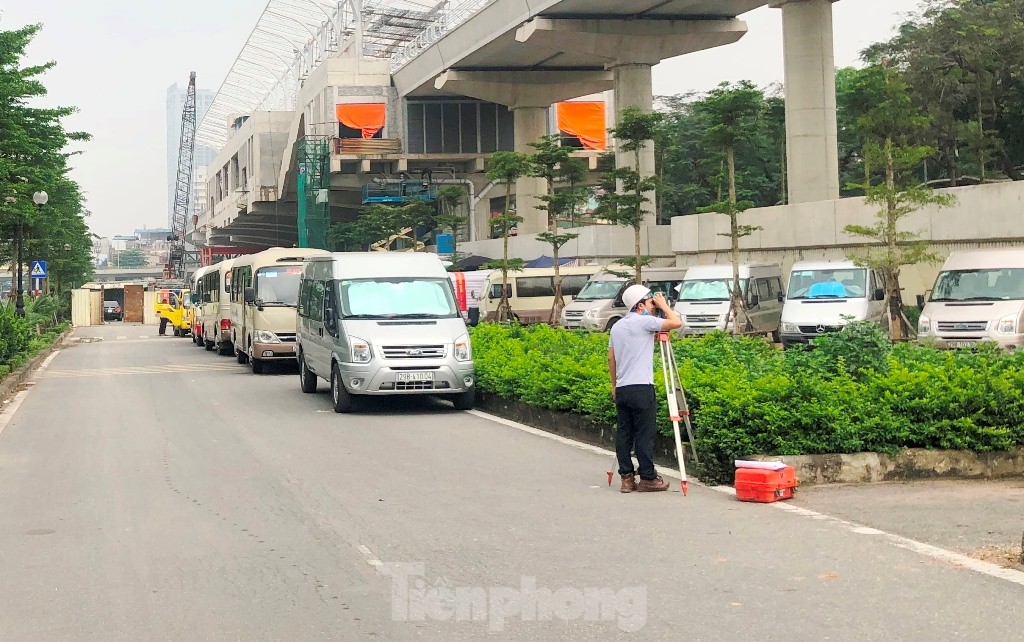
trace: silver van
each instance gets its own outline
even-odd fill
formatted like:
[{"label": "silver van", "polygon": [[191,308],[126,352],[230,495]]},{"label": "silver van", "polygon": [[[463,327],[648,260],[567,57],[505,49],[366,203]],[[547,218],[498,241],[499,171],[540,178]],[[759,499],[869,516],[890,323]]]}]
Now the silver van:
[{"label": "silver van", "polygon": [[[692,265],[687,271],[685,280],[681,284],[674,308],[682,317],[685,326],[678,331],[685,336],[700,335],[715,331],[732,331],[734,320],[731,316],[730,293],[733,281],[733,268],[731,264]],[[774,264],[749,263],[739,265],[740,287],[753,333],[769,335],[777,342],[784,297],[781,276],[781,266]]]},{"label": "silver van", "polygon": [[1024,345],[1024,249],[988,249],[972,251],[953,252],[945,262],[920,316],[918,330],[918,340],[946,348],[970,348],[982,341],[993,341],[1005,349],[1017,349]]},{"label": "silver van", "polygon": [[475,374],[469,335],[446,270],[436,254],[374,252],[366,253],[338,253],[310,260],[305,266],[299,287],[297,350],[302,392],[315,393],[318,377],[330,382],[334,411],[350,412],[356,395],[437,395],[450,399],[458,410],[472,409],[475,401]]},{"label": "silver van", "polygon": [[804,261],[795,263],[792,268],[781,323],[781,339],[784,347],[808,342],[822,334],[839,331],[848,323],[854,321],[869,321],[885,326],[888,303],[884,278],[875,270],[859,266],[852,261]]},{"label": "silver van", "polygon": [[[621,299],[622,292],[633,283],[633,279],[629,279],[607,272],[600,272],[592,277],[565,307],[562,312],[560,321],[563,328],[570,329],[608,330],[628,312]],[[682,281],[687,272],[686,268],[672,267],[644,268],[642,272],[643,281],[653,292],[662,292],[670,302],[676,298],[676,289]],[[620,272],[629,272],[631,268],[622,267]]]}]

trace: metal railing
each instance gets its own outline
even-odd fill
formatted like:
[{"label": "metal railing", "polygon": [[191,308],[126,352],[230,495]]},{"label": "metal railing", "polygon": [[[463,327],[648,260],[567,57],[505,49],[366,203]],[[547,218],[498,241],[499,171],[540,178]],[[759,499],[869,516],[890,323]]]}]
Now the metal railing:
[{"label": "metal railing", "polygon": [[418,35],[403,46],[391,57],[389,70],[393,73],[403,67],[424,50],[439,40],[446,34],[453,30],[474,15],[494,2],[496,0],[464,0],[443,14],[436,20],[428,26]]}]

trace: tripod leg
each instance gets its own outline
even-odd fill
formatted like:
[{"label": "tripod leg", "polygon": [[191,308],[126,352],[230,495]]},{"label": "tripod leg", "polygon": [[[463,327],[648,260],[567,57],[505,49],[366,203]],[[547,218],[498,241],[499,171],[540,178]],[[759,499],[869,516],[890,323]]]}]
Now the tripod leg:
[{"label": "tripod leg", "polygon": [[679,414],[684,420],[690,447],[695,462],[699,462],[695,443],[695,439],[690,416],[690,411],[688,403],[675,360],[673,353],[671,356],[671,367],[675,377],[675,391],[677,404],[679,408]]}]

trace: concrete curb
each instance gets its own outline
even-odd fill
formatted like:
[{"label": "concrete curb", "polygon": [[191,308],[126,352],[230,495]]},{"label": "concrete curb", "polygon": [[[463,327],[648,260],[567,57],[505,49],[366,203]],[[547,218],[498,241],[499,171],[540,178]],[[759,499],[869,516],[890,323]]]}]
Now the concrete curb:
[{"label": "concrete curb", "polygon": [[[1024,447],[1009,452],[989,452],[907,449],[894,454],[873,453],[767,456],[750,456],[750,460],[781,461],[794,467],[801,486],[849,483],[868,483],[930,479],[994,479],[1024,476]],[[532,427],[589,444],[614,449],[615,427],[604,424],[584,415],[538,408],[517,400],[510,400],[488,393],[478,392],[477,404],[479,408]],[[668,467],[676,467],[674,443],[672,439],[658,433],[655,444],[655,459],[658,464]]]},{"label": "concrete curb", "polygon": [[74,328],[68,328],[55,339],[52,345],[44,349],[30,361],[0,380],[0,403],[4,402],[15,394],[19,388],[39,367],[54,351],[61,348],[67,337],[73,332]]}]

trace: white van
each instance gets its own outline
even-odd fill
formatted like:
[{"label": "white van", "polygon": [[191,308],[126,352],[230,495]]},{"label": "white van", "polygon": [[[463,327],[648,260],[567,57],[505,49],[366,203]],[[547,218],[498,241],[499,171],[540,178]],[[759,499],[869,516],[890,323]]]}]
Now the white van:
[{"label": "white van", "polygon": [[233,354],[233,347],[231,336],[231,305],[230,298],[231,268],[235,259],[228,259],[206,268],[200,280],[201,290],[196,316],[198,329],[193,332],[198,335],[197,341],[209,351],[217,349],[221,355]]},{"label": "white van", "polygon": [[945,262],[921,314],[918,330],[919,341],[933,342],[942,347],[953,348],[971,347],[981,341],[994,341],[1005,349],[1016,349],[1024,344],[1024,249],[993,249],[971,251],[953,252]]},{"label": "white van", "polygon": [[[674,308],[682,318],[685,325],[678,331],[685,336],[706,334],[713,331],[731,331],[733,327],[730,298],[733,281],[733,268],[731,264],[693,265],[687,271],[685,280],[681,284]],[[776,264],[749,263],[739,265],[740,287],[753,333],[771,335],[777,342],[784,297],[780,266]]]},{"label": "white van", "polygon": [[851,321],[872,321],[885,326],[888,300],[884,278],[874,270],[858,266],[852,261],[801,261],[792,266],[781,322],[781,341],[785,347],[807,342],[823,334],[838,331]]},{"label": "white van", "polygon": [[231,269],[231,323],[233,348],[239,363],[250,363],[253,374],[262,374],[265,361],[295,360],[296,310],[300,277],[305,262],[311,258],[331,255],[325,250],[302,248],[271,248],[260,253],[242,256],[235,259]]},{"label": "white van", "polygon": [[440,395],[452,400],[457,410],[472,409],[475,399],[475,373],[468,330],[458,308],[447,273],[435,253],[339,253],[311,260],[303,269],[298,308],[298,356],[302,392],[315,393],[318,377],[330,382],[334,411],[350,412],[354,395]]},{"label": "white van", "polygon": [[[513,315],[523,324],[547,323],[554,303],[554,268],[528,268],[521,271],[508,271],[507,293]],[[563,298],[567,302],[579,293],[590,278],[602,269],[598,266],[589,266],[575,267],[563,266],[558,269],[561,276]],[[494,321],[501,296],[502,275],[500,270],[495,270],[489,277],[486,283],[486,296],[479,301],[480,319],[484,321]]]},{"label": "white van", "polygon": [[[608,330],[628,312],[621,299],[622,292],[635,281],[606,271],[594,275],[563,310],[560,321],[563,328],[572,329]],[[670,302],[676,298],[676,289],[682,282],[687,268],[667,267],[665,268],[643,268],[642,273],[643,282],[654,292],[662,292]],[[629,273],[631,268],[623,267],[614,271],[621,273]]]},{"label": "white van", "polygon": [[202,330],[204,322],[203,311],[203,306],[204,288],[207,283],[206,275],[214,269],[210,266],[201,266],[192,273],[189,278],[190,296],[193,311],[193,319],[191,329],[193,343],[203,347]]}]

